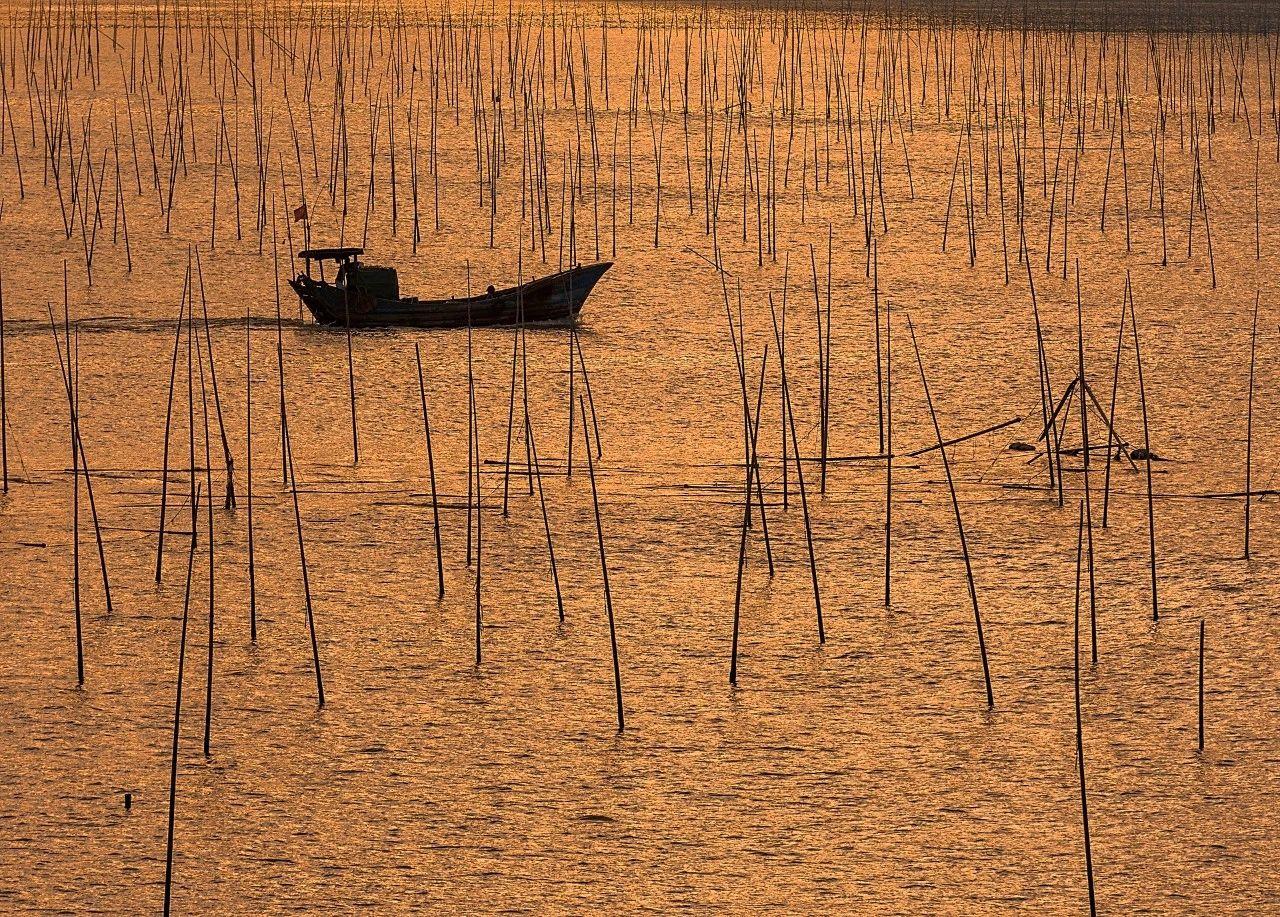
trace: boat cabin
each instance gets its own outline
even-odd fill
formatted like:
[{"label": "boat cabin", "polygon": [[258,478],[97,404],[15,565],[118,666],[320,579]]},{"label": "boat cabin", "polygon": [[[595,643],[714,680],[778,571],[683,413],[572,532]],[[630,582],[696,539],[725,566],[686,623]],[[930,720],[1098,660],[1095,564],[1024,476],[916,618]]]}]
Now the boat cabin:
[{"label": "boat cabin", "polygon": [[304,261],[304,272],[306,277],[311,278],[311,264],[313,260],[319,264],[320,283],[327,283],[324,273],[324,262],[333,260],[337,266],[333,285],[338,289],[367,294],[375,298],[395,300],[399,298],[398,277],[394,268],[362,264],[358,259],[363,253],[363,248],[353,247],[307,249],[299,252],[298,257]]}]

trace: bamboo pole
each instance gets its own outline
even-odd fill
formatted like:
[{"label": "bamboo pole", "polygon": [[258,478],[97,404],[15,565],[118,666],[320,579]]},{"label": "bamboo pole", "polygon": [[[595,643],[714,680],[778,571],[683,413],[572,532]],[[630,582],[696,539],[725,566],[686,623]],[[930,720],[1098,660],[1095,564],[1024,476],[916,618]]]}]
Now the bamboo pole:
[{"label": "bamboo pole", "polygon": [[1073,663],[1075,723],[1076,727],[1076,746],[1081,805],[1086,872],[1091,917],[1096,917],[1096,905],[1088,811],[1082,727],[1080,671],[1080,612],[1081,566],[1085,508],[1081,501],[1078,531],[1076,573],[1076,595],[1074,621]]},{"label": "bamboo pole", "polygon": [[609,628],[614,678],[618,731],[622,732],[624,728],[624,709],[615,621],[608,572],[603,532],[589,430],[586,421],[586,408],[580,395],[579,402],[587,455],[597,533],[606,610]]},{"label": "bamboo pole", "polygon": [[1143,421],[1144,452],[1147,488],[1148,528],[1152,614],[1153,622],[1159,622],[1159,611],[1157,577],[1156,535],[1152,478],[1152,459],[1148,411],[1139,338],[1136,321],[1136,306],[1132,297],[1131,286],[1127,273],[1126,288],[1130,290],[1130,322],[1134,340],[1135,356]]},{"label": "bamboo pole", "polygon": [[[209,364],[209,370],[227,479],[224,505],[224,509],[233,509],[236,505],[234,485],[234,457],[230,447],[223,420],[219,390],[216,373],[216,367],[212,348],[210,326],[204,289],[201,261],[198,248],[195,249],[197,276],[200,289],[206,351]],[[212,499],[212,491],[208,496]]]},{"label": "bamboo pole", "polygon": [[938,450],[942,458],[955,517],[965,566],[968,588],[974,614],[984,678],[988,710],[995,707],[984,633],[968,547],[955,486],[940,426],[933,403],[912,321],[908,313],[908,326],[919,368],[923,388],[938,442]]},{"label": "bamboo pole", "polygon": [[168,490],[169,451],[174,387],[176,376],[176,369],[184,315],[189,290],[190,272],[188,268],[176,326],[173,351],[171,362],[171,370],[167,402],[164,441],[164,452],[161,487],[160,518],[158,525],[157,553],[155,579],[157,583],[161,582]]},{"label": "bamboo pole", "polygon": [[1245,488],[1244,505],[1244,560],[1251,558],[1251,546],[1250,542],[1252,490],[1251,486],[1252,454],[1253,403],[1256,361],[1257,326],[1260,301],[1260,290],[1256,295],[1253,313],[1250,349],[1249,383],[1247,401],[1246,446]]},{"label": "bamboo pole", "polygon": [[352,332],[349,299],[349,286],[344,286],[344,293],[343,297],[345,314],[345,323],[348,378],[353,455],[353,464],[359,464],[359,448],[357,422],[356,395],[354,370]]},{"label": "bamboo pole", "polygon": [[73,448],[79,456],[79,471],[84,475],[86,494],[88,498],[105,598],[106,614],[110,616],[113,610],[110,585],[100,522],[96,507],[90,468],[80,429],[79,400],[79,329],[77,324],[73,337],[74,346],[72,363],[63,364],[61,349],[57,348],[61,378],[70,403],[74,404],[75,419]]},{"label": "bamboo pole", "polygon": [[782,407],[788,423],[791,443],[795,457],[797,483],[800,491],[803,517],[812,585],[814,594],[817,630],[820,644],[825,644],[825,631],[816,556],[802,465],[794,416],[791,406],[788,381],[783,353],[783,331],[780,327],[773,306],[773,301],[771,293],[769,299],[775,339],[779,354],[782,396]]},{"label": "bamboo pole", "polygon": [[246,489],[248,570],[251,642],[257,644],[257,624],[256,613],[257,609],[256,586],[255,541],[253,518],[253,493],[252,394],[252,345],[250,311],[247,305],[245,326],[246,348]]},{"label": "bamboo pole", "polygon": [[[466,534],[466,566],[471,567],[473,554],[473,519],[474,485],[473,468],[479,465],[476,445],[478,438],[475,428],[475,393],[473,359],[473,340],[470,307],[468,304],[467,345],[467,374],[468,396],[467,409],[468,413],[467,430],[468,449],[467,454],[467,511]],[[468,263],[468,300],[470,297],[469,266]]]},{"label": "bamboo pole", "polygon": [[438,600],[442,600],[445,594],[439,509],[430,425],[423,376],[419,345],[416,341],[414,346],[420,394],[431,496],[438,585]]},{"label": "bamboo pole", "polygon": [[[189,551],[180,640],[172,743],[168,811],[168,817],[163,914],[167,917],[171,914],[174,845],[179,744],[186,643],[191,593],[192,576],[197,538],[197,528],[193,524]],[[196,486],[195,506],[199,501],[199,485]]]},{"label": "bamboo pole", "polygon": [[203,750],[206,759],[211,755],[211,732],[213,701],[213,687],[215,664],[215,555],[212,476],[208,400],[204,379],[204,368],[197,340],[196,351],[202,401],[202,417],[203,421],[207,504],[208,576],[208,594],[209,602],[207,636],[206,681]]},{"label": "bamboo pole", "polygon": [[[83,637],[81,613],[79,564],[79,466],[77,414],[72,388],[64,372],[65,393],[68,401],[70,440],[72,459],[72,549],[73,559],[72,580],[76,643],[77,671],[77,684],[82,688],[84,683]],[[68,306],[64,295],[64,331],[66,354],[66,366],[71,364],[70,326]],[[50,306],[49,317],[55,345],[61,365],[64,342],[59,342],[56,323]]]},{"label": "bamboo pole", "polygon": [[885,394],[885,444],[884,453],[886,461],[885,476],[884,573],[884,605],[887,609],[891,603],[892,514],[893,459],[892,418],[892,356],[891,303],[886,302],[885,317],[885,336],[884,340],[885,358],[884,390]]},{"label": "bamboo pole", "polygon": [[1204,685],[1205,663],[1205,620],[1201,618],[1199,624],[1198,681],[1198,751],[1203,752],[1204,748]]},{"label": "bamboo pole", "polygon": [[[1127,313],[1128,298],[1127,289],[1122,296],[1122,313],[1120,318],[1113,374],[1113,381],[1108,418],[1109,428],[1113,427],[1117,397],[1120,361],[1122,351]],[[1112,443],[1115,438],[1113,429],[1109,434],[1104,475],[1104,487],[1102,517],[1102,528],[1108,527],[1108,517],[1111,471],[1113,455]],[[1116,447],[1122,450],[1126,449],[1124,442],[1118,442]]]},{"label": "bamboo pole", "polygon": [[558,616],[561,623],[565,620],[563,599],[559,580],[552,535],[546,503],[533,429],[527,403],[527,389],[525,395],[526,402],[524,415],[525,435],[530,447],[533,471],[537,482],[538,495],[547,543],[550,572],[556,596]]},{"label": "bamboo pole", "polygon": [[[746,482],[743,520],[740,537],[731,646],[731,661],[729,679],[731,685],[737,685],[738,653],[742,588],[746,559],[747,535],[750,525],[751,483],[756,466],[754,462],[753,449],[755,438],[758,434],[760,419],[760,404],[762,403],[768,353],[767,343],[762,360],[758,390],[756,414],[752,425],[751,444],[747,447]],[[763,523],[763,507],[760,508]],[[772,561],[770,567],[772,575]]]},{"label": "bamboo pole", "polygon": [[482,491],[480,475],[481,459],[479,448],[478,423],[478,411],[473,389],[470,404],[470,410],[472,415],[471,432],[474,440],[473,449],[475,460],[475,586],[474,593],[475,645],[475,666],[480,666],[482,659],[481,630],[482,626]]},{"label": "bamboo pole", "polygon": [[[513,338],[511,365],[508,419],[505,456],[504,460],[502,518],[508,518],[511,451],[514,427],[515,396],[517,379],[518,359],[521,341],[520,328],[522,320],[522,304],[518,294],[517,301],[517,325]],[[517,254],[522,266],[522,248]],[[518,280],[518,286],[523,282],[521,276]]]},{"label": "bamboo pole", "polygon": [[602,439],[600,433],[597,414],[591,387],[589,374],[585,362],[585,358],[581,346],[580,337],[575,333],[571,336],[576,349],[584,389],[586,394],[586,402],[590,412],[592,427],[593,440],[596,451],[596,459],[602,458]]},{"label": "bamboo pole", "polygon": [[313,666],[316,682],[318,707],[323,708],[325,703],[322,672],[318,649],[318,644],[305,550],[296,477],[289,433],[287,414],[284,414],[283,440],[293,505],[298,543],[306,609],[306,616],[312,652]]},{"label": "bamboo pole", "polygon": [[1079,263],[1078,258],[1075,263],[1075,270],[1077,309],[1078,378],[1077,393],[1079,397],[1082,445],[1083,481],[1088,557],[1089,602],[1092,664],[1096,666],[1098,661],[1096,614],[1096,589],[1091,492],[1089,476],[1090,462],[1090,444],[1088,422],[1088,404],[1085,397],[1088,386],[1085,368],[1083,341],[1082,302]]},{"label": "bamboo pole", "polygon": [[4,494],[9,493],[9,473],[7,439],[7,391],[6,368],[5,333],[5,323],[3,307],[3,277],[0,273],[0,467],[2,467],[2,485]]}]

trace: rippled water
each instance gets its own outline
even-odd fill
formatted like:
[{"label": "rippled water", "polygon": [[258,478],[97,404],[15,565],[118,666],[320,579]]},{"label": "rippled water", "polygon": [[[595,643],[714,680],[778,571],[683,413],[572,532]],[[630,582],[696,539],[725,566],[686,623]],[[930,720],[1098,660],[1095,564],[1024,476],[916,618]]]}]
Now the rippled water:
[{"label": "rippled water", "polygon": [[[24,25],[3,32],[26,197],[19,197],[11,142],[0,159],[10,493],[0,503],[0,900],[6,910],[155,912],[163,900],[170,748],[189,521],[186,357],[179,358],[163,583],[153,583],[171,349],[191,244],[199,246],[223,422],[235,460],[236,510],[216,509],[213,560],[203,539],[195,554],[178,779],[173,900],[177,912],[782,910],[881,913],[1078,913],[1087,910],[1072,694],[1072,631],[1079,459],[1069,457],[1064,508],[1045,488],[1045,460],[1005,447],[1036,438],[1040,415],[1034,329],[1025,271],[1011,242],[1006,286],[994,146],[974,127],[977,264],[967,260],[962,177],[941,252],[966,84],[957,76],[953,111],[917,99],[909,129],[910,185],[898,137],[884,147],[886,226],[876,226],[881,304],[893,305],[893,602],[883,607],[884,463],[877,459],[875,316],[861,220],[846,191],[844,143],[811,104],[796,114],[794,171],[805,137],[832,135],[817,192],[778,170],[778,254],[758,268],[754,199],[743,241],[741,133],[731,151],[717,234],[734,312],[740,286],[752,387],[765,343],[771,344],[759,441],[776,573],[769,577],[760,530],[752,530],[744,585],[738,687],[727,684],[743,479],[742,405],[711,238],[704,233],[705,119],[690,114],[688,159],[680,103],[652,118],[664,141],[660,242],[654,247],[655,152],[642,98],[628,160],[626,111],[620,116],[619,193],[615,265],[589,300],[579,329],[603,446],[596,472],[627,719],[618,732],[599,553],[580,423],[567,479],[569,331],[528,329],[528,390],[566,614],[558,624],[538,498],[528,495],[518,392],[508,513],[502,513],[513,331],[476,330],[474,360],[483,486],[483,664],[474,665],[474,568],[467,567],[467,332],[366,331],[352,335],[360,459],[353,465],[345,335],[302,321],[286,287],[282,335],[290,430],[327,705],[317,709],[291,495],[282,479],[271,231],[257,248],[253,105],[245,74],[227,76],[228,47],[245,67],[249,29],[190,31],[195,146],[165,234],[146,145],[141,84],[130,97],[139,145],[138,196],[131,151],[120,153],[133,271],[110,237],[115,194],[111,110],[123,128],[131,33],[101,41],[102,83],[77,74],[68,96],[76,150],[92,103],[93,160],[108,163],[90,288],[79,227],[67,238],[53,181],[43,183],[41,109],[28,108]],[[1126,255],[1114,160],[1105,236],[1097,228],[1110,139],[1106,101],[1088,99],[1068,253],[1080,262],[1087,378],[1108,398],[1125,271],[1132,273],[1155,463],[1161,621],[1150,622],[1145,475],[1115,464],[1107,528],[1095,527],[1098,665],[1083,651],[1083,725],[1098,906],[1107,913],[1263,913],[1276,907],[1280,699],[1274,599],[1277,336],[1274,287],[1277,167],[1266,37],[1245,39],[1245,88],[1252,126],[1232,117],[1230,38],[1190,46],[1190,59],[1222,69],[1211,161],[1203,154],[1216,287],[1200,222],[1187,255],[1191,123],[1170,110],[1166,152],[1168,266],[1162,266],[1159,201],[1149,197],[1154,94],[1145,35],[1129,48],[1131,253]],[[440,103],[441,229],[423,192],[421,245],[412,253],[406,140],[398,123],[398,224],[392,237],[384,132],[366,246],[372,261],[398,266],[406,293],[447,294],[557,269],[562,164],[586,110],[564,99],[545,116],[551,230],[544,262],[520,216],[523,112],[505,109],[507,150],[491,249],[489,208],[478,204],[471,102],[464,86],[458,110]],[[397,34],[429,59],[430,15],[421,29],[370,33],[324,26],[258,35],[256,71],[273,145],[267,193],[299,198],[283,85],[286,71],[316,245],[363,235],[371,105],[385,105],[391,57],[360,57],[349,99],[351,208],[344,231],[326,185],[333,113],[332,41],[385,50]],[[575,208],[578,258],[591,260],[611,257],[614,111],[629,104],[637,49],[668,40],[677,71],[700,20],[679,11],[643,24],[626,9],[611,12],[608,108],[603,97],[599,9],[570,43],[590,51],[601,168]],[[825,299],[828,225],[832,239],[831,456],[826,495],[804,467],[827,641],[820,646],[794,463],[783,508],[780,389],[767,294],[780,306],[789,257],[787,377],[803,451],[818,451],[818,364],[809,245]],[[107,615],[85,491],[79,507],[85,686],[76,688],[68,415],[45,304],[61,310],[64,259],[78,335],[80,416],[115,608]],[[1056,394],[1075,371],[1076,292],[1059,259],[1046,272],[1039,120],[1028,139],[1027,237]],[[937,452],[908,457],[934,438],[908,333],[909,312],[945,436],[1027,419],[950,449],[988,644],[996,705],[988,712],[952,507]],[[220,170],[217,234],[210,250],[211,161],[220,118],[212,84],[238,89],[242,238],[238,239],[229,167]],[[710,21],[720,81],[748,35],[773,86],[784,28],[771,13]],[[431,508],[413,346],[422,350],[440,496],[446,597],[436,602]],[[246,504],[246,309],[250,314],[258,642],[249,642]],[[1251,312],[1262,290],[1253,429],[1252,561],[1242,560],[1243,514],[1243,490]],[[1142,442],[1132,335],[1125,338],[1116,415],[1122,437]],[[305,48],[310,35],[324,48],[311,97],[318,155],[301,123],[304,63],[285,69],[283,47]],[[821,49],[844,37],[853,73],[861,23],[798,18],[789,27]],[[200,463],[208,403],[215,493],[226,485],[210,378],[203,403],[197,367],[194,410]],[[215,670],[210,757],[202,755],[210,563],[214,564]],[[917,56],[941,39],[965,69],[978,32],[906,33]],[[1206,621],[1206,749],[1196,753],[1197,628]],[[1254,260],[1255,102],[1265,106],[1259,167],[1261,259]],[[1074,61],[1095,79],[1100,37],[1080,36]],[[755,97],[751,128],[766,151],[770,99]],[[485,68],[508,39],[501,15],[485,36]],[[1049,114],[1046,159],[1052,183],[1058,119]],[[1017,237],[1012,189],[1005,232]]]}]

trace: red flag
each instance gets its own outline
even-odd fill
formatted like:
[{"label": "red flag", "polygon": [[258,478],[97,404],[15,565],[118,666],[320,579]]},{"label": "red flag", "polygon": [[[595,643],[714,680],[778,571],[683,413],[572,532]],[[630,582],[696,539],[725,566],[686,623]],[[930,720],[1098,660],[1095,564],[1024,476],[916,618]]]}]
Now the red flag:
[{"label": "red flag", "polygon": [[294,222],[305,221],[308,219],[308,212],[306,204],[304,203],[293,211],[293,218]]}]

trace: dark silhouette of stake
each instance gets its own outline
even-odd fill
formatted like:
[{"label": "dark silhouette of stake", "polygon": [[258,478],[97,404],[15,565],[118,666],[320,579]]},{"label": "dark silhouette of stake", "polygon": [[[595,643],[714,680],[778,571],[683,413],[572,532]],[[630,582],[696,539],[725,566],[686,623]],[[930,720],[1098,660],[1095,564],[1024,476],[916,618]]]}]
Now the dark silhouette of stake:
[{"label": "dark silhouette of stake", "polygon": [[509,413],[504,462],[502,516],[505,519],[509,517],[509,493],[511,454],[511,448],[514,430],[515,393],[520,339],[517,330],[513,343],[513,351],[511,365],[511,385],[509,397]]},{"label": "dark silhouette of stake", "polygon": [[0,273],[0,464],[2,471],[3,493],[7,494],[9,490],[9,480],[7,442],[7,410],[6,365],[3,299],[3,279]]},{"label": "dark silhouette of stake", "polygon": [[1247,561],[1251,555],[1250,535],[1251,529],[1251,505],[1252,499],[1251,480],[1252,436],[1252,414],[1256,361],[1257,325],[1260,300],[1260,291],[1256,294],[1253,314],[1250,353],[1249,386],[1247,400],[1246,463],[1245,476],[1244,529],[1244,557]]},{"label": "dark silhouette of stake", "polygon": [[940,426],[933,403],[912,321],[908,313],[908,326],[918,364],[923,388],[938,442],[957,526],[967,578],[968,588],[974,614],[984,678],[988,709],[995,707],[984,633],[968,547],[955,486]]},{"label": "dark silhouette of stake", "polygon": [[[829,222],[828,231],[828,254],[826,268],[825,323],[825,335],[823,343],[822,411],[821,422],[821,431],[823,492],[825,495],[825,484],[827,469],[827,458],[830,436],[831,380],[831,344],[832,334],[831,325],[832,287],[833,229]],[[759,487],[759,468],[756,469],[757,487]],[[766,527],[766,546],[768,546],[767,529]]]},{"label": "dark silhouette of stake", "polygon": [[101,528],[95,500],[90,469],[80,430],[78,407],[79,398],[78,381],[78,325],[74,335],[74,367],[69,367],[63,364],[61,347],[57,345],[56,325],[54,329],[55,349],[59,358],[59,366],[64,388],[68,392],[69,403],[73,402],[76,416],[74,446],[79,457],[80,470],[83,472],[89,504],[104,591],[106,613],[109,617],[113,610],[110,583],[107,568]]},{"label": "dark silhouette of stake", "polygon": [[[70,437],[70,443],[73,462],[72,467],[72,539],[73,561],[73,600],[76,636],[77,684],[83,686],[84,676],[83,643],[79,575],[79,471],[77,413],[73,392],[64,369],[63,373],[64,389],[68,402]],[[70,329],[68,305],[64,301],[64,328],[65,342],[59,340],[51,306],[49,312],[55,347],[61,367],[71,364]],[[66,348],[65,363],[62,350],[64,343]]]},{"label": "dark silhouette of stake", "polygon": [[547,544],[551,576],[556,595],[558,615],[560,622],[564,622],[564,608],[554,551],[553,539],[549,521],[539,462],[530,414],[527,379],[527,344],[522,326],[521,331],[522,386],[524,422],[524,433],[527,447],[526,458],[531,480],[536,477],[537,491]]},{"label": "dark silhouette of stake", "polygon": [[234,485],[234,457],[230,447],[223,419],[214,355],[212,348],[210,326],[204,289],[202,270],[198,247],[195,251],[198,284],[200,289],[206,351],[209,364],[209,372],[223,453],[225,470],[227,475],[224,508],[229,510],[234,508],[236,504]]},{"label": "dark silhouette of stake", "polygon": [[1198,706],[1198,750],[1202,752],[1204,748],[1204,674],[1205,668],[1204,664],[1205,652],[1205,625],[1202,617],[1199,623]]},{"label": "dark silhouette of stake", "polygon": [[[80,566],[79,548],[79,465],[77,444],[79,439],[77,410],[71,389],[69,385],[67,391],[69,407],[70,429],[71,434],[73,502],[73,596],[75,611],[78,685],[84,686],[83,648],[79,570]],[[71,361],[70,344],[70,326],[68,317],[64,332],[66,337],[67,357],[68,367]]]},{"label": "dark silhouette of stake", "polygon": [[[763,395],[763,380],[758,392],[753,423],[746,385],[745,352],[745,332],[740,343],[739,333],[735,331],[732,313],[729,309],[726,292],[726,313],[737,368],[743,407],[744,447],[746,461],[751,467],[753,473],[746,477],[746,495],[747,503],[744,508],[748,528],[752,527],[750,501],[752,483],[754,482],[770,578],[775,573],[759,466],[757,446]],[[739,319],[738,328],[742,329],[740,286],[739,289]],[[767,367],[767,345],[766,356],[762,364],[762,375]]]},{"label": "dark silhouette of stake", "polygon": [[583,428],[593,500],[593,505],[597,531],[606,609],[609,627],[614,676],[618,727],[620,733],[624,728],[624,711],[619,659],[615,623],[608,572],[603,532],[594,467],[590,434],[587,425],[586,408],[580,396],[579,406]]},{"label": "dark silhouette of stake", "polygon": [[437,564],[438,598],[443,600],[445,593],[443,570],[441,535],[431,433],[423,376],[419,344],[415,342],[415,353],[422,411],[433,515],[434,539]]},{"label": "dark silhouette of stake", "polygon": [[559,620],[563,623],[565,618],[563,600],[558,577],[558,573],[542,480],[531,421],[526,403],[524,422],[525,426],[525,435],[532,453],[532,463],[537,485],[538,495],[547,543],[551,576],[556,595],[557,607]]},{"label": "dark silhouette of stake", "polygon": [[566,477],[572,477],[575,412],[575,380],[576,360],[575,351],[576,327],[571,320],[568,345],[569,353],[569,409],[567,446],[566,450],[567,460]]},{"label": "dark silhouette of stake", "polygon": [[357,423],[356,394],[354,371],[352,332],[349,303],[349,285],[344,285],[344,302],[347,360],[353,453],[353,464],[358,464],[359,454]]},{"label": "dark silhouette of stake", "polygon": [[306,615],[313,657],[313,664],[316,680],[318,707],[323,708],[325,703],[322,672],[318,650],[318,645],[306,557],[296,478],[286,413],[284,417],[284,447],[294,511],[306,608]]},{"label": "dark silhouette of stake", "polygon": [[[741,398],[742,410],[742,428],[744,455],[744,463],[749,465],[752,459],[750,441],[752,424],[746,383],[745,360],[745,329],[742,330],[744,339],[740,344],[737,330],[734,324],[733,314],[728,301],[727,288],[722,274],[721,281],[727,324],[730,335]],[[750,497],[752,476],[749,474],[744,477],[747,502],[744,506],[748,528],[750,525]],[[741,317],[741,288],[739,283],[738,289],[739,313]]]},{"label": "dark silhouette of stake", "polygon": [[525,419],[525,470],[527,485],[527,493],[531,498],[534,494],[534,463],[532,445],[529,436],[531,425],[529,418],[527,340],[525,327],[522,321],[520,328],[521,376],[522,406]]},{"label": "dark silhouette of stake", "polygon": [[[191,535],[183,609],[176,688],[175,708],[172,741],[168,815],[168,822],[163,914],[169,916],[171,909],[177,774],[186,642],[188,625],[194,557],[197,541],[197,528],[193,525]],[[199,484],[194,498],[197,506],[199,499]]]},{"label": "dark silhouette of stake", "polygon": [[[758,435],[764,384],[767,366],[768,348],[767,343],[762,360],[758,389],[756,413],[752,422],[751,439],[748,449],[746,465],[746,485],[744,499],[744,514],[741,528],[736,582],[731,651],[731,662],[729,680],[731,685],[736,685],[742,587],[746,558],[747,535],[750,525],[751,484],[756,468],[754,460],[754,449]],[[772,575],[772,562],[770,568]]]},{"label": "dark silhouette of stake", "polygon": [[1080,598],[1085,508],[1081,501],[1077,547],[1073,655],[1075,723],[1076,727],[1076,744],[1083,830],[1085,860],[1091,917],[1096,914],[1096,906],[1087,801],[1087,794],[1082,729],[1080,672],[1080,652]]},{"label": "dark silhouette of stake", "polygon": [[884,607],[889,607],[891,603],[891,544],[892,522],[893,447],[892,430],[892,346],[891,323],[891,303],[886,302],[884,334],[884,392],[886,476],[885,529],[884,554]]},{"label": "dark silhouette of stake", "polygon": [[478,427],[478,412],[474,393],[471,400],[473,447],[475,462],[475,591],[474,595],[475,613],[475,665],[480,666],[482,659],[481,631],[482,627],[482,494],[480,474],[481,468],[481,458],[479,450]]},{"label": "dark silhouette of stake", "polygon": [[[1024,259],[1032,303],[1037,343],[1037,356],[1041,393],[1042,420],[1045,433],[1049,430],[1051,421],[1050,414],[1050,405],[1053,399],[1053,389],[1044,345],[1044,341],[1033,277],[1030,265],[1030,254],[1024,250]],[[1049,477],[1048,488],[1053,491],[1056,481],[1060,507],[1063,502],[1063,491],[1060,479],[1060,457],[1055,454],[1054,440],[1046,438],[1043,432],[1040,437],[1046,439],[1046,454]]]},{"label": "dark silhouette of stake", "polygon": [[816,267],[816,257],[814,245],[810,244],[809,248],[815,305],[817,354],[818,359],[819,403],[820,473],[820,494],[826,496],[827,474],[826,378],[824,334],[821,296]]},{"label": "dark silhouette of stake", "polygon": [[[789,453],[787,415],[788,405],[785,376],[787,297],[789,274],[789,252],[784,260],[784,272],[781,302],[781,320],[780,325],[776,317],[773,320],[781,373],[779,394],[780,398],[780,423],[783,511],[789,510]],[[770,307],[773,314],[773,300],[770,292]]]},{"label": "dark silhouette of stake", "polygon": [[590,410],[593,435],[597,459],[602,458],[602,443],[598,423],[598,419],[591,387],[589,375],[579,337],[575,332],[574,341],[576,349],[588,406]]},{"label": "dark silhouette of stake", "polygon": [[1126,288],[1130,290],[1130,306],[1129,311],[1131,328],[1133,335],[1143,423],[1144,450],[1147,492],[1148,522],[1152,620],[1158,622],[1159,616],[1157,573],[1156,535],[1152,478],[1152,459],[1149,430],[1149,421],[1139,337],[1136,321],[1136,305],[1133,299],[1127,271]]},{"label": "dark silhouette of stake", "polygon": [[197,342],[196,353],[202,399],[202,413],[204,436],[207,511],[208,569],[208,593],[209,607],[208,614],[206,682],[203,749],[206,759],[211,753],[211,733],[214,673],[215,665],[215,643],[214,638],[216,605],[215,596],[215,557],[212,470],[208,402],[208,395],[205,385],[203,360]]},{"label": "dark silhouette of stake", "polygon": [[[776,344],[779,352],[782,398],[782,405],[789,428],[792,451],[795,458],[795,466],[797,482],[801,497],[802,510],[815,604],[818,635],[820,644],[825,644],[825,631],[815,550],[813,540],[811,521],[807,501],[807,494],[794,417],[790,400],[788,379],[786,369],[782,333],[774,311],[772,294],[769,299]],[[783,316],[785,321],[785,310]]]},{"label": "dark silhouette of stake", "polygon": [[[76,440],[86,487],[86,493],[89,501],[91,520],[94,528],[95,540],[103,586],[106,615],[111,616],[113,607],[100,520],[97,512],[90,469],[81,434],[79,421],[77,420],[77,435]],[[75,392],[75,400],[78,412],[79,393],[78,386],[79,375],[78,354],[78,328],[76,329],[76,362],[74,378]]]},{"label": "dark silhouette of stake", "polygon": [[884,389],[882,348],[878,276],[878,243],[873,240],[872,245],[873,289],[873,316],[875,328],[877,399],[878,433],[879,450],[882,455],[886,450]]},{"label": "dark silhouette of stake", "polygon": [[[521,304],[518,297],[517,306],[517,325],[513,338],[507,436],[504,462],[502,515],[504,519],[508,518],[511,453],[514,425],[515,394],[517,379],[518,360],[521,344]],[[518,276],[518,284],[522,284],[522,276]]]},{"label": "dark silhouette of stake", "polygon": [[283,359],[282,318],[279,291],[280,287],[278,261],[278,239],[275,212],[275,199],[273,194],[272,214],[273,266],[275,281],[275,311],[277,338],[277,359],[280,429],[281,441],[282,483],[289,478],[287,458],[283,444],[285,431],[286,403]]},{"label": "dark silhouette of stake", "polygon": [[249,309],[246,308],[246,490],[249,594],[250,612],[251,642],[256,643],[257,633],[256,610],[256,587],[255,542],[253,519],[252,404],[252,341]]},{"label": "dark silhouette of stake", "polygon": [[473,524],[472,511],[474,499],[474,487],[473,466],[476,462],[475,449],[477,438],[475,427],[475,407],[472,330],[470,308],[468,304],[467,345],[468,424],[467,431],[467,511],[466,534],[466,566],[471,567],[473,556]]},{"label": "dark silhouette of stake", "polygon": [[[1090,481],[1089,477],[1090,461],[1090,444],[1088,422],[1088,404],[1085,399],[1088,386],[1085,370],[1079,261],[1075,261],[1075,272],[1077,299],[1078,391],[1082,442],[1083,477],[1088,557],[1089,603],[1091,642],[1091,663],[1096,666],[1098,661],[1096,615],[1096,587]],[[1111,446],[1108,441],[1108,453]]]},{"label": "dark silhouette of stake", "polygon": [[[776,574],[765,507],[758,454],[758,440],[761,423],[764,385],[767,366],[768,345],[766,345],[761,367],[761,380],[758,388],[751,433],[750,450],[750,464],[754,481],[769,574],[770,579]],[[748,523],[750,519],[748,511]]]},{"label": "dark silhouette of stake", "polygon": [[[1109,412],[1107,416],[1109,428],[1113,425],[1117,398],[1120,363],[1125,330],[1125,321],[1127,317],[1128,293],[1127,288],[1122,298],[1122,312],[1119,324],[1118,337],[1113,372],[1113,381]],[[1110,485],[1113,454],[1112,442],[1115,437],[1112,430],[1109,435],[1104,476],[1104,487],[1102,517],[1102,528],[1108,527],[1108,520]],[[1118,448],[1125,449],[1123,442],[1118,442]]]},{"label": "dark silhouette of stake", "polygon": [[[973,439],[988,435],[999,430],[1022,422],[1023,418],[1019,417],[1014,417],[1007,420],[958,436],[950,438],[942,444],[948,447],[953,446]],[[915,458],[937,450],[939,445],[935,444],[927,446],[905,453],[906,457]]]},{"label": "dark silhouette of stake", "polygon": [[191,525],[193,529],[197,523],[197,470],[195,444],[195,414],[194,409],[195,335],[193,313],[189,309],[187,317],[187,332],[186,336],[187,348],[186,373],[187,377],[187,404],[188,458],[189,498],[191,513]]}]

